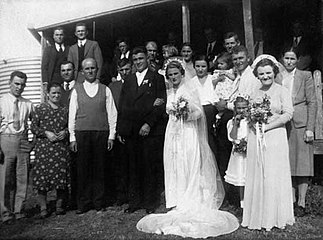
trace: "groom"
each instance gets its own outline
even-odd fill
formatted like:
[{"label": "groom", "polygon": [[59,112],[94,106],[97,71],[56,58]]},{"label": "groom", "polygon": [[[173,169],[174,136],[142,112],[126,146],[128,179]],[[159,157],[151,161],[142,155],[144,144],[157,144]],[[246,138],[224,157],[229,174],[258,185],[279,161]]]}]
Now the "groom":
[{"label": "groom", "polygon": [[125,148],[129,157],[129,207],[124,211],[127,213],[132,213],[141,208],[145,208],[147,213],[153,213],[159,205],[160,191],[159,181],[163,178],[163,144],[166,125],[165,112],[165,103],[159,106],[154,106],[154,101],[158,98],[166,100],[165,80],[160,74],[155,73],[148,69],[147,53],[145,48],[141,47],[137,47],[133,49],[132,58],[136,73],[126,76],[120,97],[117,127],[118,138],[121,143],[125,144]]}]

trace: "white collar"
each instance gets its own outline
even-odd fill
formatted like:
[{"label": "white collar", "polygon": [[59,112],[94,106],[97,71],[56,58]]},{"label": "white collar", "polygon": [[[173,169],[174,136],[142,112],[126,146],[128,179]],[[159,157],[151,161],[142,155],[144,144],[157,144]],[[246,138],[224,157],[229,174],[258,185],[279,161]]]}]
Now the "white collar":
[{"label": "white collar", "polygon": [[130,51],[128,51],[124,54],[121,54],[120,59],[127,58],[129,58]]},{"label": "white collar", "polygon": [[87,39],[82,39],[84,40],[78,40],[78,46],[80,47],[82,44],[84,46],[86,43]]},{"label": "white collar", "polygon": [[60,44],[59,44],[55,42],[55,47],[58,52],[60,48],[61,47],[64,52],[65,48],[64,43]]},{"label": "white collar", "polygon": [[83,84],[84,84],[85,87],[86,85],[89,86],[93,86],[98,84],[99,82],[97,78],[95,81],[91,83],[86,80],[85,80]]},{"label": "white collar", "polygon": [[9,93],[9,97],[13,100],[11,101],[15,101],[17,98],[19,101],[23,99],[22,98],[21,96],[18,97],[14,96],[10,91]]},{"label": "white collar", "polygon": [[66,88],[66,85],[69,84],[69,88],[70,90],[74,87],[75,83],[75,80],[73,80],[69,82],[65,82],[65,80],[63,84],[64,86],[63,85],[65,91]]},{"label": "white collar", "polygon": [[143,78],[146,74],[148,70],[148,68],[147,68],[141,72],[138,72],[137,70],[136,74],[137,78],[139,76],[143,76]]}]

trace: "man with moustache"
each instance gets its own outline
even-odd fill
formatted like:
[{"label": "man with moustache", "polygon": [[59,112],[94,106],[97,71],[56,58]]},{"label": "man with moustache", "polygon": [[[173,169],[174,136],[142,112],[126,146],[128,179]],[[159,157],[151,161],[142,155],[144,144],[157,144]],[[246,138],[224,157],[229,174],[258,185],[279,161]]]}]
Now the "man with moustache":
[{"label": "man with moustache", "polygon": [[164,77],[148,69],[147,50],[143,47],[137,47],[133,49],[132,58],[136,73],[126,77],[121,93],[119,105],[119,110],[117,127],[118,139],[125,144],[126,151],[129,157],[129,207],[124,211],[127,213],[132,213],[139,209],[144,208],[148,214],[154,212],[159,205],[160,193],[159,195],[158,181],[163,170],[163,144],[166,122],[164,117],[165,109],[165,102],[155,107],[154,103],[157,98],[166,100],[166,94]]},{"label": "man with moustache", "polygon": [[88,33],[85,23],[77,23],[75,29],[75,33],[74,33],[77,38],[77,43],[71,46],[68,55],[68,61],[72,61],[75,67],[74,74],[76,81],[82,83],[84,80],[84,76],[85,75],[81,74],[82,68],[82,61],[87,58],[92,58],[96,60],[97,66],[97,78],[100,79],[103,62],[102,54],[98,42],[87,39]]},{"label": "man with moustache", "polygon": [[3,223],[10,223],[16,218],[17,220],[26,217],[22,211],[23,202],[25,202],[27,190],[28,176],[29,154],[31,150],[28,140],[28,120],[31,120],[33,108],[31,101],[26,99],[21,96],[26,85],[27,77],[25,73],[18,71],[11,72],[9,83],[10,87],[10,91],[2,97],[0,102],[1,122],[1,129],[0,133],[1,143],[1,150],[4,154],[4,158],[2,162],[0,162],[0,209]]},{"label": "man with moustache", "polygon": [[105,190],[104,182],[105,176],[105,163],[107,160],[107,152],[112,149],[115,136],[115,129],[117,117],[117,113],[112,95],[110,89],[98,81],[96,77],[98,69],[95,59],[91,58],[85,58],[82,63],[82,70],[85,80],[82,84],[76,84],[72,92],[69,107],[69,120],[70,146],[72,151],[77,153],[77,180],[78,188],[77,192],[78,196],[77,199],[78,201],[76,214],[83,214],[90,210],[94,206],[98,214],[105,210],[104,194]]},{"label": "man with moustache", "polygon": [[69,51],[69,47],[64,44],[64,29],[61,27],[57,27],[54,29],[53,36],[54,44],[45,48],[42,59],[41,72],[42,70],[42,79],[44,86],[45,84],[44,89],[47,89],[47,84],[53,82],[57,82],[55,83],[61,84],[63,81],[60,74],[60,66],[62,62],[67,60],[68,53]]}]

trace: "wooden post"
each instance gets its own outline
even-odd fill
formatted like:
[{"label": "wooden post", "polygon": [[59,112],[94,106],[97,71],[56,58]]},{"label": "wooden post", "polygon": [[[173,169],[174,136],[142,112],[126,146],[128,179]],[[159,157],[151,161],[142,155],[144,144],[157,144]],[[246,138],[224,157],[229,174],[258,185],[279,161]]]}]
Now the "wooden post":
[{"label": "wooden post", "polygon": [[252,17],[251,4],[251,0],[242,0],[243,6],[243,14],[244,22],[245,38],[246,48],[248,49],[249,55],[253,60],[254,58],[254,45],[253,34]]},{"label": "wooden post", "polygon": [[189,7],[187,1],[186,1],[182,3],[182,20],[183,38],[183,43],[186,42],[190,42],[190,16]]},{"label": "wooden post", "polygon": [[[44,51],[46,47],[50,45],[46,38],[44,36],[44,32],[42,32],[41,39],[41,56],[43,56]],[[46,94],[45,94],[47,90],[46,88],[45,90],[42,80],[43,78],[41,74],[41,77],[41,103],[46,102],[47,98],[46,100]]]},{"label": "wooden post", "polygon": [[92,24],[93,28],[92,31],[93,37],[92,35],[93,39],[94,40],[95,40],[96,28],[96,23],[94,20]]},{"label": "wooden post", "polygon": [[314,79],[315,88],[317,101],[317,112],[315,126],[315,139],[323,139],[323,122],[322,103],[322,84],[321,73],[319,70],[315,70],[313,75]]}]

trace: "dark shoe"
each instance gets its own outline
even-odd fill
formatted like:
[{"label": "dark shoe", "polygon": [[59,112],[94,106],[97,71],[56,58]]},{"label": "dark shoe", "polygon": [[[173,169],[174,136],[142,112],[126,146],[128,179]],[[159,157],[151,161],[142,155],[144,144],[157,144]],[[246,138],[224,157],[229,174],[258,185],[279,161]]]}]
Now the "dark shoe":
[{"label": "dark shoe", "polygon": [[100,213],[106,212],[106,208],[98,208],[100,209],[96,209],[97,213],[98,214],[102,214]]},{"label": "dark shoe", "polygon": [[83,214],[91,210],[88,208],[83,208],[81,209],[77,209],[76,212],[77,215]]},{"label": "dark shoe", "polygon": [[138,210],[139,210],[139,207],[129,207],[123,211],[126,213],[130,213],[129,214],[133,213]]},{"label": "dark shoe", "polygon": [[124,200],[118,200],[113,204],[116,206],[121,206],[127,202]]},{"label": "dark shoe", "polygon": [[7,225],[11,225],[13,224],[15,220],[14,215],[10,214],[11,215],[7,215],[3,217],[2,222],[2,223]]},{"label": "dark shoe", "polygon": [[47,218],[51,215],[50,214],[47,210],[48,209],[45,209],[41,210],[40,214],[40,218],[43,219]]},{"label": "dark shoe", "polygon": [[150,214],[154,213],[156,209],[152,208],[148,208],[147,210],[146,208],[146,213],[149,214]]},{"label": "dark shoe", "polygon": [[66,213],[66,211],[62,208],[57,208],[55,214],[58,215],[65,215]]},{"label": "dark shoe", "polygon": [[306,209],[304,207],[300,206],[296,206],[294,209],[294,215],[297,217],[304,217],[306,214]]},{"label": "dark shoe", "polygon": [[15,213],[15,218],[16,220],[20,220],[26,218],[26,215],[23,213]]}]

